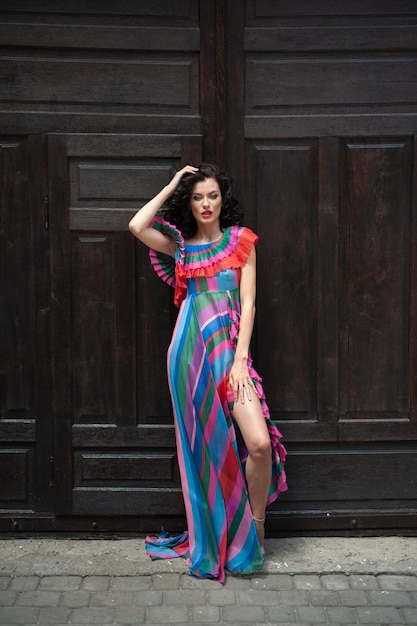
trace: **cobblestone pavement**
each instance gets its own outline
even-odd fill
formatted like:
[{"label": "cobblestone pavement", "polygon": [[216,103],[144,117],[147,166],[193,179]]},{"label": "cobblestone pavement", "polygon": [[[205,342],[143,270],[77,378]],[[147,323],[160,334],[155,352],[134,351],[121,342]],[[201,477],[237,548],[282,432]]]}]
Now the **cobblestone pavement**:
[{"label": "cobblestone pavement", "polygon": [[265,624],[342,625],[417,625],[417,575],[370,574],[274,574],[268,573],[246,577],[228,577],[224,586],[210,580],[199,580],[182,573],[163,573],[147,575],[127,576],[88,575],[84,576],[65,575],[37,576],[0,576],[0,625],[56,625],[72,624],[90,626],[156,624],[223,624],[228,626]]}]

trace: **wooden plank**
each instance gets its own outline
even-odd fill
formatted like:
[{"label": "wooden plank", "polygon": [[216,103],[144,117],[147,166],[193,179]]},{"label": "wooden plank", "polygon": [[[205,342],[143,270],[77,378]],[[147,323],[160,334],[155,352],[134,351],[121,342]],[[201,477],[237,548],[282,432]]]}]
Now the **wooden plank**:
[{"label": "wooden plank", "polygon": [[417,488],[417,462],[416,447],[414,442],[402,444],[389,443],[375,444],[368,442],[355,447],[342,444],[338,446],[301,444],[289,447],[288,469],[291,480],[291,491],[283,495],[273,508],[277,510],[282,509],[284,501],[291,499],[291,506],[300,510],[307,509],[324,511],[353,510],[357,507],[380,509],[416,507],[415,495]]},{"label": "wooden plank", "polygon": [[367,27],[362,24],[353,25],[323,26],[302,27],[294,23],[290,26],[262,27],[245,28],[245,49],[249,52],[253,51],[274,52],[289,52],[302,51],[303,53],[320,51],[324,52],[357,51],[379,51],[385,54],[389,50],[416,50],[417,26],[405,23],[393,25],[389,28],[385,24],[379,25],[375,23]]},{"label": "wooden plank", "polygon": [[373,0],[351,0],[347,3],[343,0],[323,0],[313,3],[309,0],[282,0],[278,3],[274,0],[247,0],[249,16],[259,18],[296,17],[312,18],[317,17],[322,18],[333,16],[340,19],[346,16],[353,16],[357,18],[386,16],[413,15],[417,12],[414,0],[403,0],[399,3],[393,4],[392,0],[379,0],[377,6]]},{"label": "wooden plank", "polygon": [[[44,110],[49,107],[56,110],[58,104],[67,110],[71,107],[77,109],[81,104],[86,112],[101,111],[109,106],[117,106],[119,112],[132,112],[133,106],[136,113],[155,113],[163,101],[164,110],[169,114],[196,114],[198,110],[198,56],[194,54],[172,53],[159,54],[153,53],[146,54],[137,53],[121,58],[108,52],[68,57],[55,51],[48,59],[48,54],[24,56],[11,52],[1,54],[1,65],[4,76],[2,100],[9,102],[15,101],[41,104]],[[13,80],[7,80],[8,76],[14,76]]]},{"label": "wooden plank", "polygon": [[411,150],[410,141],[392,138],[366,142],[354,141],[347,142],[343,188],[341,244],[343,291],[341,302],[343,351],[341,361],[340,411],[346,417],[357,416],[389,419],[389,414],[407,418],[409,409],[408,383],[409,275],[410,199]]},{"label": "wooden plank", "polygon": [[251,147],[254,154],[252,171],[256,172],[257,195],[256,200],[257,216],[257,231],[262,241],[258,250],[258,323],[261,330],[258,339],[260,371],[268,391],[268,404],[274,418],[313,419],[316,414],[316,375],[317,323],[315,314],[316,256],[316,231],[313,225],[317,209],[316,185],[317,169],[317,148],[314,141],[306,140],[302,142],[259,142]]},{"label": "wooden plank", "polygon": [[299,108],[291,111],[282,111],[278,114],[260,115],[249,115],[245,117],[245,137],[255,137],[261,139],[267,139],[271,137],[271,126],[278,137],[296,139],[306,137],[356,137],[364,136],[368,137],[395,136],[414,136],[417,126],[417,116],[414,105],[406,107],[399,106],[394,108],[380,106],[375,110],[369,107],[362,107],[352,112],[351,108],[342,106],[336,110],[324,111],[314,108],[307,113]]},{"label": "wooden plank", "polygon": [[153,19],[160,17],[182,20],[186,19],[196,21],[198,17],[198,6],[188,0],[171,0],[167,4],[166,0],[154,0],[150,3],[137,2],[137,0],[121,0],[116,4],[108,0],[90,0],[87,6],[83,0],[74,0],[70,2],[63,0],[55,0],[43,2],[33,2],[33,0],[19,0],[19,3],[5,11],[5,16],[9,13],[18,15],[28,13],[29,17],[34,14],[43,15],[55,15],[59,17],[68,15],[77,17],[86,15],[109,16],[113,19],[123,16],[130,18],[149,18]]},{"label": "wooden plank", "polygon": [[[397,105],[412,104],[416,103],[417,83],[417,73],[415,61],[407,55],[389,54],[378,55],[369,53],[360,56],[350,53],[322,55],[269,55],[254,52],[247,56],[245,65],[247,85],[246,112],[250,114],[274,113],[284,107],[293,107],[302,103],[304,107],[331,106],[348,106]],[[400,84],[397,79],[400,74],[402,78]]]},{"label": "wooden plank", "polygon": [[317,257],[317,412],[320,420],[335,420],[338,414],[339,361],[339,308],[338,304],[339,282],[339,190],[339,140],[335,138],[326,138],[320,140],[318,144],[318,170]]},{"label": "wooden plank", "polygon": [[3,128],[13,129],[16,134],[22,135],[45,132],[52,133],[71,133],[75,131],[83,133],[142,133],[157,134],[164,133],[171,134],[196,134],[200,132],[200,114],[181,115],[153,113],[122,110],[124,105],[118,110],[118,106],[109,108],[105,111],[100,110],[91,112],[45,110],[41,103],[31,103],[29,112],[26,106],[22,111],[20,106],[11,101],[4,104],[0,113],[0,122]]},{"label": "wooden plank", "polygon": [[123,50],[162,51],[198,51],[200,46],[199,37],[200,33],[198,28],[137,26],[133,25],[79,24],[58,23],[50,24],[35,24],[1,21],[3,16],[0,11],[0,38],[3,46],[52,49],[65,47],[67,49]]},{"label": "wooden plank", "polygon": [[33,448],[22,447],[0,449],[0,476],[7,478],[0,481],[0,507],[6,509],[15,511],[32,508],[34,500],[34,476],[31,471],[34,465],[34,453]]},{"label": "wooden plank", "polygon": [[135,451],[129,454],[124,452],[110,453],[89,453],[85,452],[77,453],[75,459],[75,486],[123,486],[147,484],[161,487],[163,482],[167,484],[174,480],[178,482],[178,473],[175,469],[176,465],[176,457],[174,452],[166,452],[150,454]]},{"label": "wooden plank", "polygon": [[147,422],[134,427],[130,426],[116,426],[116,424],[75,424],[72,428],[72,442],[75,448],[107,448],[111,447],[134,448],[159,448],[163,449],[167,448],[171,449],[175,447],[175,437],[173,421],[170,415],[158,415],[154,416],[147,416]]},{"label": "wooden plank", "polygon": [[69,202],[67,181],[68,177],[65,138],[52,135],[48,137],[49,175],[50,204],[53,209],[50,213],[51,253],[51,334],[52,358],[52,405],[54,421],[54,513],[72,514],[72,460],[71,437],[72,401],[70,384],[72,366],[70,345],[71,339],[71,284],[70,247],[67,209]]}]

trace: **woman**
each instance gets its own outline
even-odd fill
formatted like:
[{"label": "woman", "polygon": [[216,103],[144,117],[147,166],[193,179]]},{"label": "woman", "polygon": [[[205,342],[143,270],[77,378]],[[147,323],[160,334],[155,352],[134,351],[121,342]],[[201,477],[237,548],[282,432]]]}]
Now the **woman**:
[{"label": "woman", "polygon": [[[224,581],[224,570],[246,573],[257,571],[263,567],[263,554],[265,509],[286,487],[284,469],[285,449],[279,442],[280,434],[270,419],[259,376],[253,368],[249,348],[255,315],[256,265],[255,247],[258,238],[250,229],[240,227],[241,212],[232,194],[231,179],[215,166],[204,164],[197,168],[188,164],[177,172],[168,185],[138,211],[129,224],[130,231],[150,249],[151,262],[161,278],[175,287],[175,302],[180,308],[176,325],[168,352],[168,376],[174,415],[179,465],[188,526],[188,532],[178,538],[147,538],[148,553],[154,558],[171,558],[178,555],[185,556],[192,575]],[[163,219],[155,216],[166,202],[167,207]]]}]

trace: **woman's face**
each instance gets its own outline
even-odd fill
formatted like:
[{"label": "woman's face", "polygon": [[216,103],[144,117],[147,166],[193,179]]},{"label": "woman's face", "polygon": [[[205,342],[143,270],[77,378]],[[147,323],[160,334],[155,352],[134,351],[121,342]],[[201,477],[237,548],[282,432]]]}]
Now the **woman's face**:
[{"label": "woman's face", "polygon": [[211,225],[219,220],[222,204],[222,198],[220,188],[215,178],[208,178],[203,181],[197,182],[194,186],[190,199],[190,208],[197,224],[206,225]]}]

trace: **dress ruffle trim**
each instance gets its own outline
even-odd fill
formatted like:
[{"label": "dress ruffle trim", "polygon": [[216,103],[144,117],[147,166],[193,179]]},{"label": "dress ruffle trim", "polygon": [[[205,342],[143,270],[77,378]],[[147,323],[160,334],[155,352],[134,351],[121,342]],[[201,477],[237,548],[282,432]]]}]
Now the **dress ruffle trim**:
[{"label": "dress ruffle trim", "polygon": [[[155,217],[151,224],[152,227],[174,240],[178,247],[175,259],[168,255],[153,250],[149,252],[151,262],[158,276],[168,284],[175,288],[174,302],[178,307],[186,296],[187,288],[186,278],[193,278],[201,276],[210,277],[226,269],[239,269],[245,265],[253,248],[258,243],[258,236],[248,228],[236,226],[228,227],[219,240],[207,246],[198,246],[190,245],[186,246],[182,234],[176,227],[159,217]],[[188,248],[186,256],[184,250]]]},{"label": "dress ruffle trim", "polygon": [[[165,282],[172,287],[176,288],[176,279],[175,274],[176,266],[176,262],[175,258],[150,248],[149,253],[150,260],[153,267],[158,276]],[[184,257],[184,240],[181,232],[174,226],[160,217],[155,217],[152,221],[150,225],[154,229],[171,238],[176,244],[178,248],[177,253],[177,258],[180,259]]]}]

